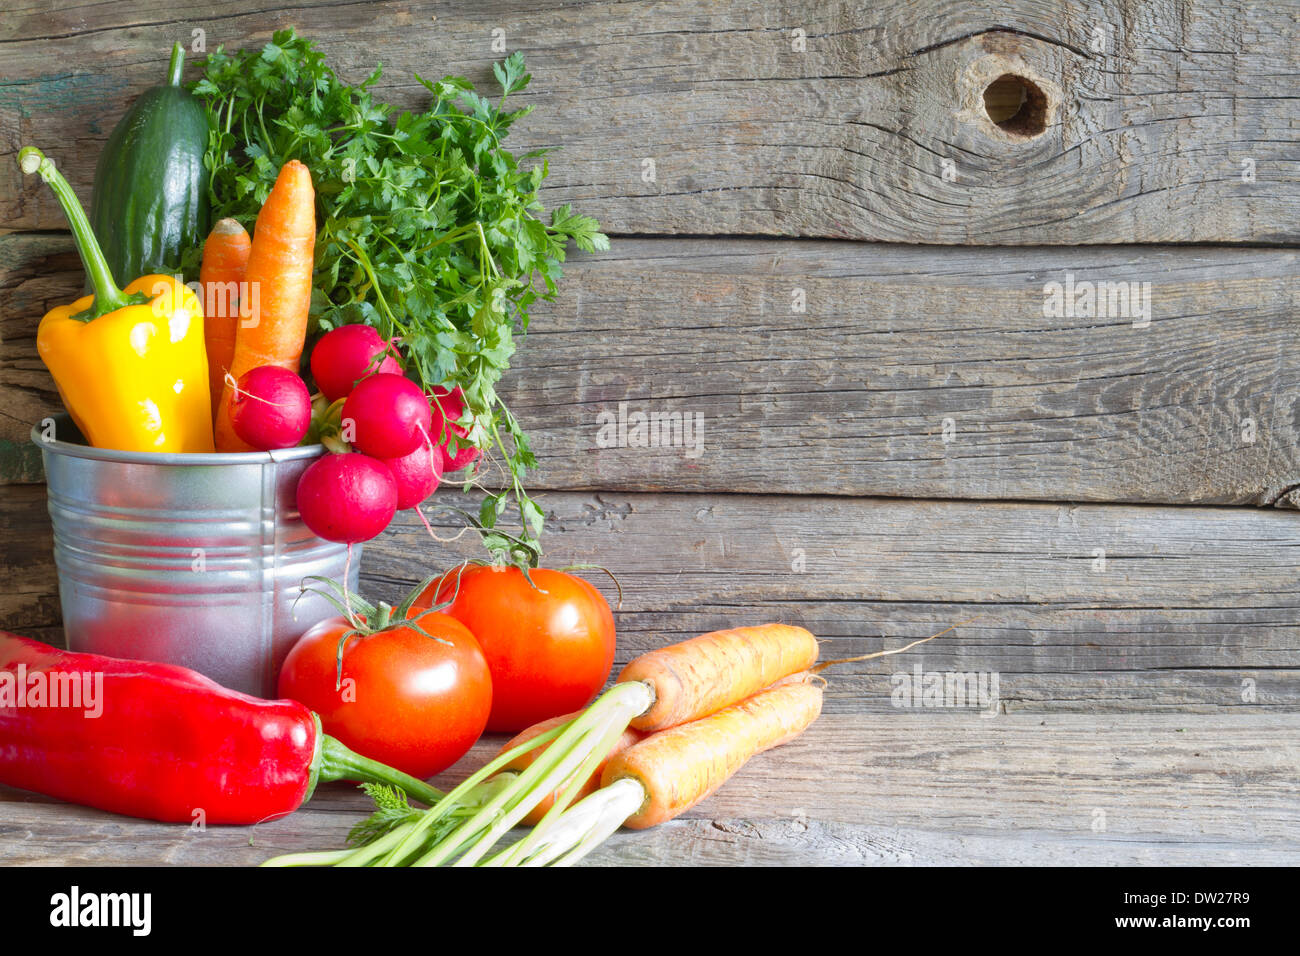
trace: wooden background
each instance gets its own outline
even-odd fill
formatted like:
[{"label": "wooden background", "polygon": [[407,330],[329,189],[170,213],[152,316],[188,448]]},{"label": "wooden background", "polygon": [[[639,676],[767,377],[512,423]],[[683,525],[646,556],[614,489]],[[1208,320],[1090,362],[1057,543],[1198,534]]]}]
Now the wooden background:
[{"label": "wooden background", "polygon": [[[544,199],[598,216],[614,240],[610,253],[573,258],[558,303],[539,310],[504,393],[534,438],[542,465],[531,482],[548,512],[550,563],[601,562],[623,580],[619,658],[718,626],[781,619],[809,626],[836,658],[896,646],[964,620],[970,624],[907,655],[836,670],[822,721],[796,743],[763,757],[687,818],[653,832],[618,836],[597,858],[600,863],[1300,862],[1300,587],[1300,366],[1298,2],[923,2],[321,3],[270,13],[259,0],[215,2],[196,20],[175,3],[10,3],[0,28],[0,627],[57,641],[62,637],[38,456],[25,436],[59,401],[32,345],[39,316],[80,289],[79,266],[49,190],[21,179],[14,157],[22,144],[45,147],[85,198],[98,150],[128,100],[161,77],[168,47],[202,29],[208,47],[260,45],[285,24],[315,38],[343,77],[357,82],[382,59],[381,97],[404,106],[421,102],[412,71],[490,81],[494,34],[527,55],[535,112],[512,132],[512,148],[556,147]],[[0,790],[0,861],[257,862],[273,850],[334,845],[363,803],[337,789],[290,819],[257,830],[188,834]],[[892,707],[890,674],[914,668],[999,673],[1000,713]],[[365,553],[364,580],[381,597],[475,547],[436,544],[406,515]],[[600,447],[597,416],[627,409],[703,416],[703,449]],[[1045,285],[1073,281],[1150,283],[1151,318],[1044,315]],[[1025,138],[994,126],[982,91],[1002,74],[1026,77],[1044,93],[1043,133]]]}]

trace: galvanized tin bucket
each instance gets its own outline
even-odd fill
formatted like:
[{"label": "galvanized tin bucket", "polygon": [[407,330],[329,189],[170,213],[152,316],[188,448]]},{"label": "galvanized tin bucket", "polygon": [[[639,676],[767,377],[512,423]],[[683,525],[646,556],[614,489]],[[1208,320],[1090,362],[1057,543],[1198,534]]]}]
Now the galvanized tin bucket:
[{"label": "galvanized tin bucket", "polygon": [[[298,477],[323,450],[317,446],[248,454],[168,454],[114,451],[89,447],[67,415],[55,416],[52,440],[37,426],[31,435],[43,452],[64,627],[70,650],[184,665],[205,674],[229,688],[273,698],[278,670],[293,643],[308,627],[338,612],[326,601],[311,592],[299,597],[304,576],[320,575],[343,580],[347,546],[324,541],[312,534],[300,520],[295,503]],[[354,546],[348,587],[356,587],[361,547]]]}]

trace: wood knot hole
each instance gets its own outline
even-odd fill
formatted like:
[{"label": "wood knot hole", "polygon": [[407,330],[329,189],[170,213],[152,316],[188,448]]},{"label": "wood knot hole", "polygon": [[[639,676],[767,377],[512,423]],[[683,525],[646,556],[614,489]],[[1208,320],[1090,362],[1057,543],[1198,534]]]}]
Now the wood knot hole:
[{"label": "wood knot hole", "polygon": [[1040,135],[1046,130],[1048,109],[1047,96],[1037,84],[1025,77],[1009,73],[1001,75],[986,87],[983,94],[984,107],[989,120],[1006,133],[1027,139]]}]

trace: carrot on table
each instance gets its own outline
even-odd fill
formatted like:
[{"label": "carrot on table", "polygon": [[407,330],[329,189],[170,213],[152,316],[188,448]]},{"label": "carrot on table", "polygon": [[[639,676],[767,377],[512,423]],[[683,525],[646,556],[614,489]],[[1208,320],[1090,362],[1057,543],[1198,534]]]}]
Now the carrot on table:
[{"label": "carrot on table", "polygon": [[651,708],[631,721],[631,726],[644,731],[654,731],[695,720],[748,697],[788,675],[809,669],[818,657],[818,645],[814,636],[804,628],[774,623],[716,631],[641,655],[622,669],[618,681],[646,681],[654,687],[655,700]]},{"label": "carrot on table", "polygon": [[[578,807],[610,804],[598,812],[604,826],[617,817],[614,827],[641,804],[641,792],[629,783],[600,790],[572,803],[578,789],[584,785],[598,763],[606,763],[605,775],[618,757],[608,758],[619,736],[630,727],[649,732],[703,718],[739,702],[811,666],[817,656],[817,641],[808,630],[779,623],[714,632],[639,657],[622,670],[614,687],[578,716],[512,784],[415,860],[415,865],[437,865],[455,859],[457,865],[472,865],[482,859],[496,841],[546,799],[551,805],[531,836],[493,859],[493,863],[522,857],[534,851],[556,818],[587,812]],[[428,822],[390,856],[389,863],[411,858],[419,844],[419,835],[453,807],[463,794],[455,791],[424,819]],[[820,689],[781,688],[786,695],[820,696]],[[624,808],[624,802],[634,795],[637,803]],[[617,799],[605,800],[612,789]]]},{"label": "carrot on table", "polygon": [[821,713],[822,685],[813,679],[785,681],[705,717],[655,733],[608,760],[602,776],[602,788],[624,779],[633,779],[644,788],[644,803],[622,825],[632,829],[642,829],[670,820],[709,796],[755,755],[790,741],[808,727]]},{"label": "carrot on table", "polygon": [[[305,341],[311,296],[315,234],[315,196],[309,170],[295,159],[282,166],[277,180],[257,217],[246,272],[248,295],[239,302],[240,317],[229,375],[236,381],[251,369],[271,364],[297,372]],[[235,434],[228,418],[232,392],[228,378],[220,399],[215,429],[216,449],[221,452],[254,451]]]},{"label": "carrot on table", "polygon": [[215,422],[226,378],[232,364],[239,318],[239,290],[246,277],[246,269],[251,247],[251,239],[242,225],[234,219],[224,218],[216,223],[204,244],[199,279],[203,289],[204,327],[213,415]]},{"label": "carrot on table", "polygon": [[[754,755],[788,742],[814,722],[822,710],[822,682],[811,670],[787,676],[753,696],[694,721],[653,734],[606,760],[601,787],[556,815],[554,811],[522,839],[484,863],[493,866],[573,865],[623,826],[638,830],[671,820],[713,793]],[[465,856],[481,856],[481,847],[471,846]]]}]

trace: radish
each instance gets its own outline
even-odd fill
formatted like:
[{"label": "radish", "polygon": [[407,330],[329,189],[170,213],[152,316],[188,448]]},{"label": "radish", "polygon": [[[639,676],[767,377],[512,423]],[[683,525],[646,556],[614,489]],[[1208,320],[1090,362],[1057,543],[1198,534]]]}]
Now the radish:
[{"label": "radish", "polygon": [[411,453],[403,457],[382,460],[392,473],[398,489],[397,510],[403,510],[416,507],[430,496],[439,484],[443,471],[443,456],[441,450],[428,442],[423,442]]},{"label": "radish", "polygon": [[404,376],[381,372],[364,379],[354,388],[342,407],[341,424],[343,439],[365,454],[382,459],[403,457],[414,451],[421,442],[428,441],[433,419],[429,403],[418,386]]},{"label": "radish", "polygon": [[296,446],[308,431],[312,412],[310,395],[304,382],[296,373],[278,366],[266,365],[249,370],[236,383],[230,403],[230,421],[236,435],[249,445],[259,450],[281,449]]},{"label": "radish", "polygon": [[348,395],[359,382],[372,374],[402,374],[401,365],[392,354],[392,347],[382,339],[374,328],[364,325],[345,325],[326,333],[317,343],[312,352],[310,363],[312,375],[320,391],[330,403]]},{"label": "radish", "polygon": [[297,487],[297,505],[303,521],[313,533],[326,540],[349,544],[369,540],[384,531],[397,510],[398,485],[388,467],[374,458],[358,453],[326,454],[303,471]]},{"label": "radish", "polygon": [[459,446],[454,456],[450,450],[452,435],[463,440],[467,434],[466,428],[454,423],[464,414],[464,397],[462,389],[458,386],[450,391],[439,387],[433,391],[436,406],[440,408],[444,418],[445,433],[435,434],[443,459],[443,473],[458,471],[476,460],[480,454],[479,449],[460,441]]}]

